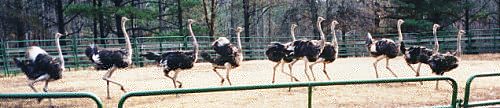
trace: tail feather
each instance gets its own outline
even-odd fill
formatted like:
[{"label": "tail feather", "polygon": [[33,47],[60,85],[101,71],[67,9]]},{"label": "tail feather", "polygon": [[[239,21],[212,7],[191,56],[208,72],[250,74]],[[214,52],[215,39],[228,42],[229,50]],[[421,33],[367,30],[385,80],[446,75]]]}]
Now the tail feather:
[{"label": "tail feather", "polygon": [[399,43],[401,44],[400,46],[400,50],[404,55],[406,52],[406,50],[404,42]]},{"label": "tail feather", "polygon": [[147,54],[140,54],[140,56],[144,57],[149,60],[156,60],[154,61],[159,62],[161,59],[161,55],[157,53],[151,52],[147,52]]},{"label": "tail feather", "polygon": [[25,63],[25,62],[18,60],[20,59],[14,58],[13,59],[13,60],[18,68],[20,68],[22,72],[24,72],[28,77],[32,77],[30,76],[34,74],[30,74],[34,72],[34,67],[32,66],[28,66],[30,65]]},{"label": "tail feather", "polygon": [[92,44],[88,46],[85,51],[85,54],[89,59],[90,60],[93,62],[94,62],[92,58],[92,56],[98,53],[98,47],[94,44]]},{"label": "tail feather", "polygon": [[373,39],[370,33],[367,33],[367,38],[365,44],[367,45],[371,45],[373,43]]},{"label": "tail feather", "polygon": [[215,60],[212,58],[208,52],[202,52],[200,56],[205,60],[211,63],[215,63]]}]

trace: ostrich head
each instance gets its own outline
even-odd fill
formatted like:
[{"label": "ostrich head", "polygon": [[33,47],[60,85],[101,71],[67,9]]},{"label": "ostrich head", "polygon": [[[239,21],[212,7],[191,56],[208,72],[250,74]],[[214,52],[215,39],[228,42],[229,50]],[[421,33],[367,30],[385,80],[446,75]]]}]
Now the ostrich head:
[{"label": "ostrich head", "polygon": [[296,24],[292,24],[291,26],[291,30],[295,30],[297,26]]},{"label": "ostrich head", "polygon": [[466,33],[465,30],[459,30],[459,36],[461,36],[465,34]]},{"label": "ostrich head", "polygon": [[244,29],[245,28],[239,27],[236,28],[238,29],[234,30],[238,33],[242,32]]},{"label": "ostrich head", "polygon": [[317,21],[318,19],[318,22],[321,22],[325,20],[323,17],[318,17]]},{"label": "ostrich head", "polygon": [[191,24],[195,22],[196,22],[196,21],[192,19],[188,19],[188,23]]},{"label": "ostrich head", "polygon": [[433,33],[436,34],[437,30],[440,26],[441,25],[435,24],[433,26]]},{"label": "ostrich head", "polygon": [[121,19],[122,21],[126,21],[131,20],[125,17],[122,17]]},{"label": "ostrich head", "polygon": [[404,22],[404,20],[403,19],[399,19],[397,23],[398,25],[402,25]]},{"label": "ostrich head", "polygon": [[55,36],[56,39],[60,39],[63,35],[60,33],[56,33]]},{"label": "ostrich head", "polygon": [[338,21],[334,20],[332,21],[332,25],[336,25],[339,24]]}]

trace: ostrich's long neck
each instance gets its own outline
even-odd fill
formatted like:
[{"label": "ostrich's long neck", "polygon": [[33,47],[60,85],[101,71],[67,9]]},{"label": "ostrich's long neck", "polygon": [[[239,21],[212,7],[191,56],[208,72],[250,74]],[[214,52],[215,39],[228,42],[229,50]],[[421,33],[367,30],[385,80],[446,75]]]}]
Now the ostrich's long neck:
[{"label": "ostrich's long neck", "polygon": [[335,25],[333,24],[332,23],[331,32],[333,36],[332,41],[331,43],[337,48],[338,48],[338,44],[337,41],[338,43],[335,30]]},{"label": "ostrich's long neck", "polygon": [[434,47],[434,51],[432,52],[437,53],[439,52],[439,44],[437,36],[436,30],[433,30],[434,40],[434,45],[435,43]]},{"label": "ostrich's long neck", "polygon": [[238,47],[241,54],[240,58],[238,59],[243,60],[243,53],[244,53],[242,49],[241,41],[240,36],[241,31],[238,31],[236,35],[237,37]]},{"label": "ostrich's long neck", "polygon": [[291,34],[293,41],[296,41],[295,32],[294,34],[295,28],[293,26],[291,29]]},{"label": "ostrich's long neck", "polygon": [[127,55],[127,59],[131,61],[132,59],[132,54],[133,52],[129,36],[127,32],[126,33],[125,24],[126,21],[123,21],[122,24],[122,28],[121,28],[123,32],[125,38],[127,53],[128,51]]},{"label": "ostrich's long neck", "polygon": [[403,36],[401,28],[401,24],[399,24],[397,25],[398,33],[398,44],[402,44],[400,43],[403,42]]},{"label": "ostrich's long neck", "polygon": [[321,25],[321,21],[318,21],[317,24],[318,29],[320,33],[320,37],[321,41],[320,42],[320,46],[321,50],[320,51],[322,52],[325,45],[325,41],[326,42],[325,36],[322,29]]},{"label": "ostrich's long neck", "polygon": [[462,51],[461,50],[461,38],[463,34],[459,33],[457,39],[457,48],[456,53],[459,55],[457,56],[461,56]]},{"label": "ostrich's long neck", "polygon": [[[59,53],[60,63],[61,63],[60,66],[63,71],[65,68],[65,64],[61,48],[59,40],[60,39],[56,37],[55,41],[58,53]],[[57,33],[56,35],[58,35]]]},{"label": "ostrich's long neck", "polygon": [[194,52],[193,50],[194,54],[194,62],[195,64],[198,58],[198,56],[199,46],[197,40],[192,29],[192,28],[191,24],[188,25],[190,34],[192,36],[193,40]]}]

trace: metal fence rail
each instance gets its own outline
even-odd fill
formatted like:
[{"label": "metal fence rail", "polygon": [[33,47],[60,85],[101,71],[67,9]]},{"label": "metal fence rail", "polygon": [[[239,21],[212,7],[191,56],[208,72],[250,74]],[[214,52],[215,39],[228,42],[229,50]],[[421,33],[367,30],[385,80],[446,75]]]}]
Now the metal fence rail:
[{"label": "metal fence rail", "polygon": [[0,93],[0,98],[6,99],[9,98],[20,98],[24,99],[29,98],[89,98],[93,100],[97,105],[98,108],[103,108],[103,105],[101,100],[95,94],[86,92],[48,92],[46,93],[10,93],[6,94]]},{"label": "metal fence rail", "polygon": [[480,101],[471,103],[469,102],[470,94],[471,89],[470,89],[472,82],[475,78],[484,77],[500,76],[500,73],[487,73],[483,74],[479,74],[473,75],[469,77],[466,83],[464,95],[464,100],[463,104],[460,105],[465,108],[470,107],[484,106],[500,104],[500,100],[496,100]]},{"label": "metal fence rail", "polygon": [[452,86],[453,90],[451,98],[450,106],[445,106],[455,108],[457,105],[457,82],[453,78],[449,77],[439,76],[434,77],[429,77],[407,78],[395,78],[381,79],[359,80],[351,80],[339,81],[317,82],[309,82],[287,83],[278,84],[262,85],[257,85],[235,86],[222,87],[200,88],[191,88],[171,89],[165,90],[143,91],[136,91],[127,93],[123,95],[118,104],[118,108],[123,108],[125,102],[128,98],[133,97],[146,96],[165,95],[174,94],[197,93],[209,92],[228,91],[252,90],[259,89],[271,89],[276,88],[299,87],[308,87],[308,107],[311,108],[312,106],[312,92],[313,92],[312,88],[316,86],[344,85],[363,84],[385,83],[408,82],[430,81],[445,80],[451,81]]}]

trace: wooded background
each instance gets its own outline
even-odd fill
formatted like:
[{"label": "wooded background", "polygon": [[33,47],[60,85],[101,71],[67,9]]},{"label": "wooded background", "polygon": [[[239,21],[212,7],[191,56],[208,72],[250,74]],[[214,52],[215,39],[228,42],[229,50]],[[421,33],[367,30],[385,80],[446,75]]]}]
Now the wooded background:
[{"label": "wooded background", "polygon": [[[322,24],[326,28],[330,21],[337,19],[340,23],[339,28],[342,34],[354,32],[395,33],[396,19],[405,19],[402,32],[430,32],[432,23],[438,23],[445,29],[456,30],[456,25],[462,25],[466,30],[473,29],[490,29],[500,27],[500,0],[0,0],[0,41],[21,40],[52,39],[54,33],[59,32],[68,34],[64,38],[71,36],[79,38],[98,38],[123,37],[120,23],[120,17],[125,16],[131,19],[126,28],[129,34],[133,37],[172,36],[184,36],[188,34],[186,27],[187,19],[194,19],[199,22],[192,25],[196,35],[205,36],[234,36],[233,28],[240,26],[245,27],[243,37],[261,36],[276,37],[289,37],[289,26],[294,23],[299,25],[296,35],[309,36],[320,34],[314,25],[318,16],[328,19]],[[94,40],[95,43],[105,44],[107,40]],[[19,43],[18,47],[24,47],[28,43]],[[324,32],[329,32],[329,29],[324,29]],[[250,41],[247,37],[244,41]],[[62,41],[62,45],[68,44]],[[123,39],[119,43],[124,43]]]}]

